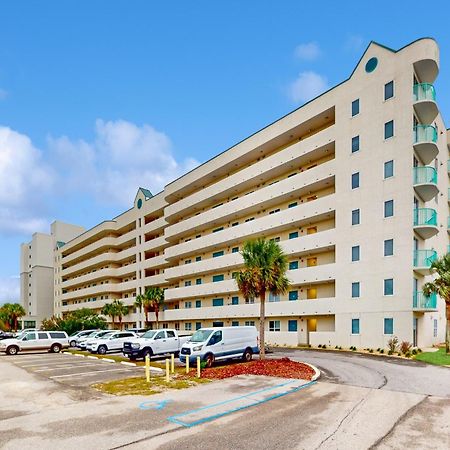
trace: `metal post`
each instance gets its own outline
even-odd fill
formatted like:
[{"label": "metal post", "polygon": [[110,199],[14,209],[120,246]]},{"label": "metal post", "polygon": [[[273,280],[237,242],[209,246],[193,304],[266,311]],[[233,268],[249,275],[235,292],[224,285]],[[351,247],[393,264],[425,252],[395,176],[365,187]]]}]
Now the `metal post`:
[{"label": "metal post", "polygon": [[187,354],[186,359],[186,374],[190,373],[189,372],[189,366],[190,358]]},{"label": "metal post", "polygon": [[166,382],[169,382],[170,381],[170,377],[169,372],[170,374],[169,365],[169,359],[166,359]]},{"label": "metal post", "polygon": [[201,357],[197,357],[197,378],[200,378],[201,376],[200,358]]},{"label": "metal post", "polygon": [[150,359],[149,355],[146,355],[145,360],[145,367],[146,379],[149,384],[150,381]]},{"label": "metal post", "polygon": [[174,373],[174,355],[172,352],[171,357],[171,373]]}]

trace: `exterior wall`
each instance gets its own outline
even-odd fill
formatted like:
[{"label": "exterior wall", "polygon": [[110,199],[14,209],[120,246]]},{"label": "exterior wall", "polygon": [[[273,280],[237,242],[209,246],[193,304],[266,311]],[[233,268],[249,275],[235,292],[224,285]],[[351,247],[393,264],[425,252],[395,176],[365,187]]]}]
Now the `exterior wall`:
[{"label": "exterior wall", "polygon": [[[99,311],[108,302],[118,298],[131,307],[130,314],[123,319],[126,326],[142,326],[145,318],[133,306],[136,297],[150,286],[164,286],[166,303],[159,317],[163,325],[191,333],[198,326],[233,325],[257,322],[259,311],[258,298],[252,304],[241,296],[232,275],[244,265],[240,251],[245,240],[260,236],[279,241],[293,266],[288,272],[292,292],[267,302],[267,341],[272,344],[289,345],[320,344],[377,348],[384,347],[393,335],[422,347],[442,341],[445,324],[443,300],[439,299],[437,306],[413,307],[415,277],[418,292],[430,277],[427,267],[414,266],[413,250],[435,250],[440,256],[448,251],[447,221],[449,214],[447,165],[450,136],[438,111],[429,122],[423,119],[424,106],[412,98],[414,82],[433,83],[438,73],[439,57],[437,44],[432,39],[421,39],[396,52],[374,43],[369,46],[349,79],[168,185],[156,197],[141,188],[130,210],[87,231],[56,250],[55,310],[60,316],[83,306]],[[413,159],[415,155],[418,166],[434,166],[437,172],[436,195],[423,199],[423,188],[413,184]],[[422,125],[434,125],[438,130],[436,143],[428,146],[437,152],[429,162],[412,138],[415,120]],[[437,226],[414,227],[414,207],[434,209],[437,213]],[[394,217],[384,217],[384,202],[394,200]],[[395,251],[392,256],[384,256],[384,242],[393,238]],[[384,295],[384,279],[394,279],[393,295]],[[384,163],[393,160],[394,176],[384,178]],[[394,97],[384,100],[385,84],[393,81]],[[385,123],[394,120],[394,135],[388,138],[384,136]],[[351,248],[360,245],[360,260],[351,262]],[[385,334],[384,319],[393,319],[393,334]],[[374,71],[366,71],[366,62],[375,57],[379,61]],[[352,225],[352,212],[355,208],[360,210],[360,224]],[[352,285],[360,282],[360,297],[352,298]],[[360,186],[352,189],[351,180],[354,173],[359,173]],[[359,113],[351,116],[352,101],[359,99]],[[359,135],[359,151],[352,152],[352,139]],[[359,333],[352,333],[352,320],[359,319]],[[428,112],[433,110],[433,102],[427,102]]]}]

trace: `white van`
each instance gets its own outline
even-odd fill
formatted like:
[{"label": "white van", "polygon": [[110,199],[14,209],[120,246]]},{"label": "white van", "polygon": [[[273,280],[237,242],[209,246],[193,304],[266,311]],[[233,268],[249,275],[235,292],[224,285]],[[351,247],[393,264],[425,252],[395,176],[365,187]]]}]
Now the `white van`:
[{"label": "white van", "polygon": [[182,363],[186,363],[186,358],[189,357],[189,362],[193,364],[198,356],[205,362],[207,367],[211,367],[215,360],[222,360],[236,358],[240,358],[246,361],[251,361],[253,355],[259,352],[256,327],[252,326],[240,326],[238,327],[225,327],[201,328],[194,333],[187,343],[182,346],[179,358]]}]

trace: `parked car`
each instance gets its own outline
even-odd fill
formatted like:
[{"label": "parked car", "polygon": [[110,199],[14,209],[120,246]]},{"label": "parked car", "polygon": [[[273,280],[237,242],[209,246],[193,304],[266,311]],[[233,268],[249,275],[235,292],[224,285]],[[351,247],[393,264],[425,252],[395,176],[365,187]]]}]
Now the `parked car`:
[{"label": "parked car", "polygon": [[238,327],[226,327],[204,328],[197,330],[189,340],[182,346],[179,358],[181,362],[185,363],[187,357],[192,364],[199,357],[206,362],[206,367],[211,367],[215,360],[223,360],[227,359],[240,358],[246,361],[251,361],[252,355],[259,352],[256,326],[240,326]]},{"label": "parked car", "polygon": [[140,336],[141,336],[147,332],[149,330],[145,328],[130,328],[124,331],[127,331],[134,332]]},{"label": "parked car", "polygon": [[124,343],[122,353],[132,360],[136,360],[138,358],[144,358],[148,355],[151,356],[172,353],[178,355],[180,350],[184,343],[186,343],[190,336],[180,336],[175,329],[158,329],[154,330],[150,330],[140,337],[132,340],[128,340]]},{"label": "parked car", "polygon": [[31,332],[36,332],[40,330],[32,328],[28,328],[26,329],[20,330],[15,333],[14,336],[15,338],[19,338],[26,334],[26,333]]},{"label": "parked car", "polygon": [[97,329],[96,330],[90,329],[92,330],[82,330],[74,333],[69,336],[69,343],[70,347],[76,347],[77,345],[78,339],[85,337],[90,334],[97,331],[101,331]]},{"label": "parked car", "polygon": [[127,331],[116,331],[114,332],[95,339],[91,341],[86,344],[86,349],[92,353],[97,353],[102,355],[111,352],[118,352],[122,351],[123,345],[125,341],[131,338],[135,338],[139,337],[136,333]]},{"label": "parked car", "polygon": [[40,331],[36,332],[29,332],[18,338],[5,339],[0,341],[0,351],[5,352],[9,355],[15,355],[19,352],[37,350],[47,350],[54,353],[59,353],[63,348],[67,348],[69,345],[69,340],[66,332],[60,331]]},{"label": "parked car", "polygon": [[13,333],[5,332],[0,330],[0,340],[11,338],[15,337]]},{"label": "parked car", "polygon": [[89,334],[85,336],[83,336],[77,339],[77,343],[76,345],[79,349],[84,350],[86,349],[87,343],[104,336],[108,334],[111,334],[115,332],[112,330],[103,330],[101,331],[96,331]]}]

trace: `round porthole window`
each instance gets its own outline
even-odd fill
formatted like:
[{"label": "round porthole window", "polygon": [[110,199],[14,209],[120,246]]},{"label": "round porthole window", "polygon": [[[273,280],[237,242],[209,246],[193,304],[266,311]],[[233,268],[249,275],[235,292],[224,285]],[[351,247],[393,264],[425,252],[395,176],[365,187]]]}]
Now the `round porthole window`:
[{"label": "round porthole window", "polygon": [[142,207],[142,203],[143,205],[142,199],[138,199],[137,204],[138,209],[139,209]]},{"label": "round porthole window", "polygon": [[369,73],[373,72],[376,68],[378,63],[378,59],[375,57],[371,57],[367,62],[365,68],[366,72]]}]

